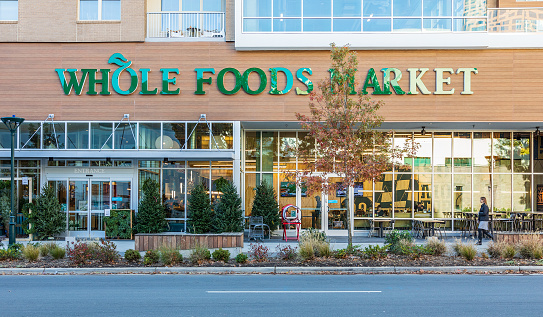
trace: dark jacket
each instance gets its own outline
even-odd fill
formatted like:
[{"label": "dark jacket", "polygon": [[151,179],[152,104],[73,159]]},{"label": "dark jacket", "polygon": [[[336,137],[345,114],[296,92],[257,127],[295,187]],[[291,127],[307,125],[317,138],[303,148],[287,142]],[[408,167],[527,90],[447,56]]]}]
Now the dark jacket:
[{"label": "dark jacket", "polygon": [[482,204],[478,216],[479,214],[479,221],[489,221],[489,209],[487,205],[486,204]]}]

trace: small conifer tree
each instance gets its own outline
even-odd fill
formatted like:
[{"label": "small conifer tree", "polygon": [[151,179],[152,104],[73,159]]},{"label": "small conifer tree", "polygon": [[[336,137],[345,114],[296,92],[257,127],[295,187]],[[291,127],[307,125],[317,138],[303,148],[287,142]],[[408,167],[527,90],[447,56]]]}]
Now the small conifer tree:
[{"label": "small conifer tree", "polygon": [[269,226],[270,230],[274,230],[277,229],[280,223],[279,210],[275,191],[273,187],[265,182],[262,182],[256,189],[255,200],[254,198],[251,215],[254,216],[263,216],[263,222]]},{"label": "small conifer tree", "polygon": [[243,220],[241,205],[242,202],[240,196],[238,195],[236,187],[230,182],[227,182],[222,186],[221,191],[223,194],[219,201],[215,206],[215,216],[212,222],[213,231],[218,233],[223,232],[239,232],[243,231],[242,218]]},{"label": "small conifer tree", "polygon": [[190,214],[190,227],[192,232],[198,234],[211,232],[212,225],[213,213],[211,209],[211,203],[209,195],[206,190],[204,184],[200,183],[190,191],[190,196],[188,200],[188,207]]},{"label": "small conifer tree", "polygon": [[166,222],[165,217],[166,215],[165,210],[160,197],[158,182],[150,178],[145,180],[142,189],[143,196],[138,205],[138,212],[136,216],[136,224],[135,228],[138,233],[157,233],[165,231]]},{"label": "small conifer tree", "polygon": [[53,186],[45,185],[42,189],[41,194],[37,197],[33,203],[26,204],[23,210],[23,214],[27,219],[24,225],[31,225],[24,230],[30,234],[34,234],[37,239],[41,239],[55,236],[65,231],[66,227],[66,213],[62,212],[60,203],[57,197],[57,194]]}]

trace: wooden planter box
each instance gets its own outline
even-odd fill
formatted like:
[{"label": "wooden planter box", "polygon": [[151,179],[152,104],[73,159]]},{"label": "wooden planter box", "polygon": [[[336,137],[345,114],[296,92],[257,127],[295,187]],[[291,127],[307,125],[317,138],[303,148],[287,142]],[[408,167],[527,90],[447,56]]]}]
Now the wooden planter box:
[{"label": "wooden planter box", "polygon": [[162,247],[168,247],[183,250],[188,250],[192,249],[198,245],[206,247],[210,249],[215,248],[228,248],[243,247],[243,233],[201,234],[192,234],[177,232],[163,232],[165,233],[145,234],[135,234],[135,249],[138,251],[145,251]]},{"label": "wooden planter box", "polygon": [[528,236],[533,235],[535,235],[539,237],[539,239],[543,239],[543,235],[541,234],[527,233],[495,233],[495,240],[498,242],[504,241],[510,243],[517,243]]}]

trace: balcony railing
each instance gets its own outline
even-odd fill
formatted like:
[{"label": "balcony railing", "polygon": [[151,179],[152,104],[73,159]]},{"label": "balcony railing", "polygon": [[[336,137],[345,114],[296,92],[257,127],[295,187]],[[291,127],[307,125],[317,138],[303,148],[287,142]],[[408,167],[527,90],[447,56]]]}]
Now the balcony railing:
[{"label": "balcony railing", "polygon": [[514,9],[508,8],[506,9],[488,9],[488,32],[543,32],[543,8],[530,8]]},{"label": "balcony railing", "polygon": [[147,14],[147,38],[224,38],[225,12],[151,12]]}]

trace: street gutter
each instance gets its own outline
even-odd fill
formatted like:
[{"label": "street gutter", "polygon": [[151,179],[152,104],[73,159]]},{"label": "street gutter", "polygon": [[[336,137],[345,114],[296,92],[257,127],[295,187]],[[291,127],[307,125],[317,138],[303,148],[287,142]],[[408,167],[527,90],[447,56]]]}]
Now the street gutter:
[{"label": "street gutter", "polygon": [[85,275],[134,274],[474,274],[543,274],[543,266],[460,266],[438,267],[395,267],[390,267],[140,267],[110,268],[0,268],[0,275]]}]

